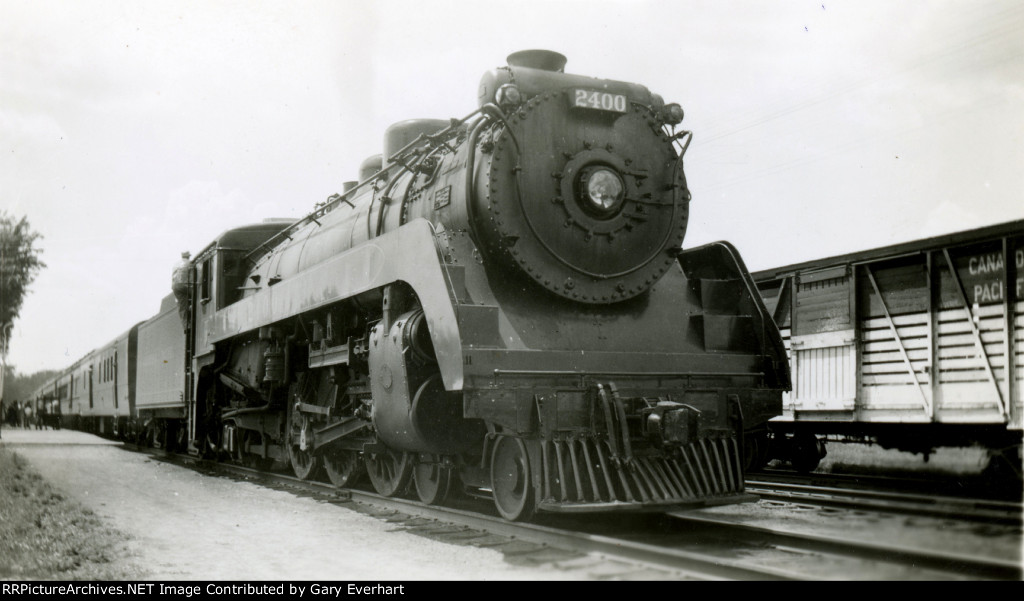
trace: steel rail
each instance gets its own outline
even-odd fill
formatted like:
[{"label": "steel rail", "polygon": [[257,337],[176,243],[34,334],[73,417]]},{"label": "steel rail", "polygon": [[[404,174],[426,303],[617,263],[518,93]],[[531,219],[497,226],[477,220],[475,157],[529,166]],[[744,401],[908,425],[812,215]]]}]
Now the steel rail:
[{"label": "steel rail", "polygon": [[158,452],[154,456],[181,466],[251,478],[251,482],[281,485],[338,500],[348,500],[435,521],[446,522],[525,542],[584,553],[594,553],[611,560],[621,560],[660,570],[670,570],[684,577],[706,580],[808,580],[810,576],[789,571],[756,565],[719,557],[605,536],[569,531],[536,524],[509,522],[498,517],[451,507],[426,505],[418,501],[394,497],[386,497],[370,492],[354,489],[340,489],[325,483],[300,479],[282,474],[255,470],[236,465],[203,460],[187,455]]},{"label": "steel rail", "polygon": [[887,513],[908,514],[979,522],[1022,525],[1022,504],[1013,502],[945,496],[872,490],[860,490],[814,485],[809,485],[747,479],[747,492],[756,494],[765,499],[843,508],[872,510]]},{"label": "steel rail", "polygon": [[981,557],[950,552],[916,548],[889,543],[876,543],[845,538],[841,540],[826,536],[798,532],[701,515],[680,512],[671,514],[674,518],[695,524],[757,535],[768,536],[773,544],[791,545],[816,552],[890,562],[896,561],[908,564],[916,568],[927,568],[978,578],[1002,580],[1021,580],[1024,575],[1020,561],[991,557]]},{"label": "steel rail", "polygon": [[[460,508],[427,505],[415,500],[382,496],[375,493],[356,489],[340,489],[326,483],[304,480],[278,473],[259,471],[236,465],[197,459],[192,456],[157,452],[156,457],[190,468],[247,478],[253,483],[287,487],[337,501],[352,501],[362,505],[375,507],[399,517],[397,521],[425,520],[453,525],[552,549],[600,555],[602,559],[636,564],[638,569],[668,570],[683,578],[714,580],[815,580],[814,575],[671,547],[665,544],[648,544],[611,536],[564,530],[543,525],[505,521],[499,517]],[[738,543],[753,537],[768,538],[768,543],[777,548],[797,547],[818,554],[831,554],[853,559],[912,566],[916,569],[931,569],[958,576],[1003,580],[1022,580],[1022,570],[1019,562],[997,558],[987,558],[894,545],[832,538],[826,536],[794,532],[685,512],[668,512],[674,519],[700,526],[714,528],[717,533]],[[415,530],[423,525],[414,525],[409,530]]]}]

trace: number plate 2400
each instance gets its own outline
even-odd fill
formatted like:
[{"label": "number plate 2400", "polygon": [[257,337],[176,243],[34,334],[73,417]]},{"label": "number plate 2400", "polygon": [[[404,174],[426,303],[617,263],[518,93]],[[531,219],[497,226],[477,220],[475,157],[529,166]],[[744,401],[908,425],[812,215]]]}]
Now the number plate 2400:
[{"label": "number plate 2400", "polygon": [[628,105],[627,97],[623,94],[616,94],[594,90],[580,89],[574,89],[570,91],[573,107],[590,109],[621,113],[626,113]]}]

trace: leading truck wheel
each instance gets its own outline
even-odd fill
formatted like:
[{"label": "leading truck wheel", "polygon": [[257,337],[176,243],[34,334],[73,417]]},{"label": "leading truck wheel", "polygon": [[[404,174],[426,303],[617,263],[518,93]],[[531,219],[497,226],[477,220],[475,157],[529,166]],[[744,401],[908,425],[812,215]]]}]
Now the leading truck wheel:
[{"label": "leading truck wheel", "polygon": [[760,470],[766,466],[768,462],[768,455],[770,443],[767,432],[757,432],[755,433],[748,433],[744,435],[743,459],[744,463],[744,472],[750,472]]},{"label": "leading truck wheel", "polygon": [[535,511],[534,494],[527,450],[525,445],[521,439],[502,436],[497,439],[493,449],[491,461],[491,486],[495,505],[502,517],[511,521],[524,521],[530,519]]}]

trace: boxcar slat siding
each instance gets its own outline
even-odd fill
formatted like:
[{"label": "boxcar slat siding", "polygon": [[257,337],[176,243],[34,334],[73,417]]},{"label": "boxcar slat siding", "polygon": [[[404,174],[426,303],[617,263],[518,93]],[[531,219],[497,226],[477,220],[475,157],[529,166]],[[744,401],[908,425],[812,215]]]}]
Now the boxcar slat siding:
[{"label": "boxcar slat siding", "polygon": [[[861,270],[858,280],[858,291],[859,313],[862,317],[879,318],[887,325],[885,318],[886,309],[893,316],[916,313],[927,313],[927,281],[922,256],[900,258],[894,263],[871,264],[863,269],[870,268],[885,303],[884,309],[865,271]],[[913,265],[906,265],[906,261],[914,261]]]},{"label": "boxcar slat siding", "polygon": [[[986,377],[987,372],[982,364],[981,359],[977,357],[950,359],[942,361],[942,369],[940,372],[940,378],[944,377],[942,374],[977,370],[979,373],[979,377]],[[998,371],[1001,370],[1005,371],[1005,366],[992,364],[992,371],[998,376]]]},{"label": "boxcar slat siding", "polygon": [[[1004,314],[1004,308],[1002,304],[973,304],[969,307],[973,315],[982,318],[995,318],[1001,320]],[[966,312],[962,303],[955,308],[943,309],[940,313],[941,316],[954,316],[958,319],[964,319]]]},{"label": "boxcar slat siding", "polygon": [[[939,359],[979,358],[980,356],[977,351],[977,347],[973,345],[968,346],[960,345],[940,347]],[[1002,344],[996,345],[986,345],[987,354],[991,361],[993,357],[999,357],[1002,361],[1004,357],[1004,347]]]},{"label": "boxcar slat siding", "polygon": [[[916,326],[928,326],[928,317],[927,313],[913,313],[909,314],[897,315],[893,316],[893,322],[897,327]],[[888,321],[883,317],[881,318],[869,318],[860,320],[861,327],[865,329],[888,329]]]},{"label": "boxcar slat siding", "polygon": [[[901,372],[872,374],[862,374],[862,386],[911,386],[916,388],[917,384],[912,380],[909,373],[905,369]],[[926,374],[918,373],[918,382],[923,385],[929,384]],[[919,392],[917,398],[918,407],[921,408],[922,399]]]},{"label": "boxcar slat siding", "polygon": [[[873,365],[891,363],[902,363],[902,355],[896,350],[869,353],[865,352],[862,357],[862,364],[865,369]],[[915,349],[907,349],[907,354],[912,363],[916,366],[919,361],[922,365],[926,365],[929,358],[928,348],[919,348]],[[895,347],[895,341],[891,344]]]},{"label": "boxcar slat siding", "polygon": [[1024,302],[1021,298],[1024,294],[1024,286],[1022,282],[1024,276],[1024,240],[1020,240],[1016,249],[1014,266],[1015,266],[1017,302],[1013,303],[1012,311],[1014,316],[1009,328],[1012,332],[1013,347],[1014,383],[1011,414],[1010,428],[1021,429],[1024,424],[1024,349],[1024,306]]},{"label": "boxcar slat siding", "polygon": [[[971,333],[975,330],[964,316],[959,319],[953,320],[940,320],[938,327],[938,331],[939,335],[946,334]],[[976,320],[975,324],[978,328],[979,332],[996,332],[1003,335],[1003,321],[990,318]]]},{"label": "boxcar slat siding", "polygon": [[[804,419],[903,423],[932,421],[926,408],[930,400],[936,422],[974,424],[1008,422],[1004,412],[1009,405],[1010,428],[1019,431],[1024,410],[1024,250],[1024,220],[993,227],[790,266],[753,274],[762,292],[781,304],[780,325],[789,324],[791,310],[795,316],[796,331],[781,330],[791,359],[795,388],[785,399],[785,419],[800,419],[800,411],[810,411]],[[808,348],[823,345],[790,343],[790,333],[796,341],[806,341],[824,333],[856,328],[853,361],[859,371],[859,387],[855,379],[856,413],[852,416],[838,403],[809,401],[834,396],[845,382],[839,369],[841,347]],[[783,280],[795,276],[794,299],[778,298]]]},{"label": "boxcar slat siding", "polygon": [[[911,326],[897,327],[897,332],[900,338],[904,340],[913,339],[926,339],[928,334],[928,328],[925,324],[918,326]],[[884,329],[872,329],[868,330],[862,329],[860,333],[860,338],[862,341],[869,342],[877,340],[893,340],[892,330],[887,327]]]},{"label": "boxcar slat siding", "polygon": [[800,283],[798,287],[796,307],[796,336],[821,332],[831,332],[851,329],[849,282],[849,278],[834,278],[805,284]]},{"label": "boxcar slat siding", "polygon": [[[862,369],[862,376],[890,374],[899,374],[911,383],[910,374],[907,369],[906,363],[901,358],[896,361],[876,363],[864,365]],[[927,380],[928,376],[926,371],[927,361],[910,361],[919,382]]]},{"label": "boxcar slat siding", "polygon": [[924,338],[909,339],[902,339],[898,341],[890,337],[887,339],[880,339],[872,342],[862,343],[860,346],[862,354],[862,360],[870,361],[871,355],[879,353],[885,353],[894,351],[898,352],[900,343],[902,343],[904,349],[908,351],[917,351],[921,350],[928,351],[928,339]]}]

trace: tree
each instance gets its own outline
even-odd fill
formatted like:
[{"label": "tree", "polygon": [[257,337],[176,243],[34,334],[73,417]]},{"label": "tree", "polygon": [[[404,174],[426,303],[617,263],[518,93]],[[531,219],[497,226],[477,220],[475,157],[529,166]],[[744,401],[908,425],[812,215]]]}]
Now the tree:
[{"label": "tree", "polygon": [[57,376],[60,372],[56,370],[45,370],[29,374],[20,374],[13,366],[7,365],[3,382],[3,398],[6,406],[17,400],[29,399],[43,384]]},{"label": "tree", "polygon": [[46,265],[40,260],[41,249],[36,246],[37,242],[42,237],[39,233],[32,231],[26,218],[16,219],[5,211],[0,211],[0,339],[0,354],[6,354],[10,329],[20,312],[26,291],[38,272]]}]

